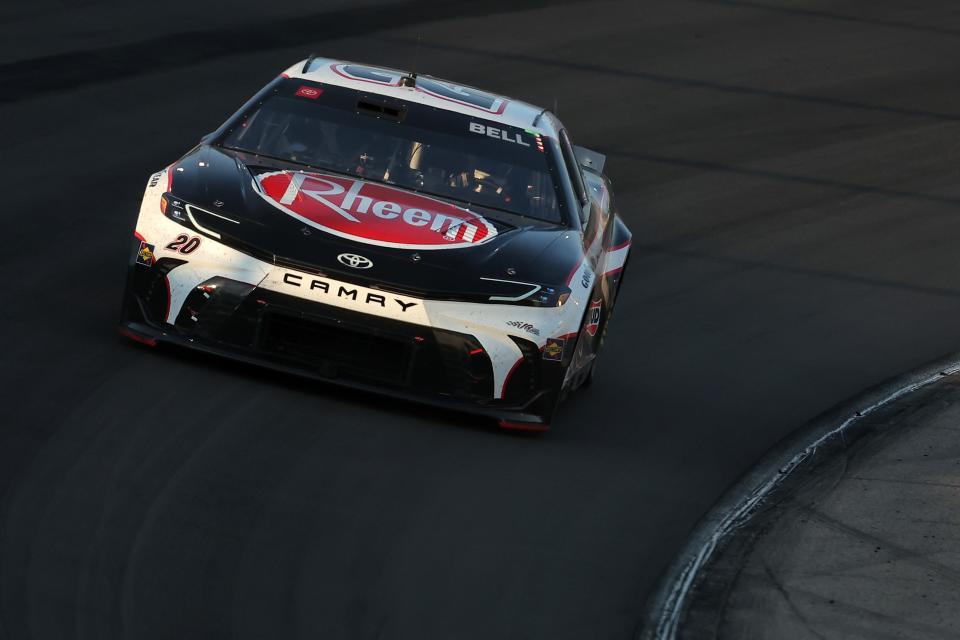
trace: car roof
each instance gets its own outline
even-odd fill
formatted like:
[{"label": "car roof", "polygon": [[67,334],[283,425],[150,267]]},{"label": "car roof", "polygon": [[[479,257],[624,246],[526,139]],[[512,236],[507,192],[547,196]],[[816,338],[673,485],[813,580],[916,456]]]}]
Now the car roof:
[{"label": "car roof", "polygon": [[[351,88],[373,94],[382,95],[489,120],[524,129],[535,129],[548,136],[556,136],[555,118],[543,108],[531,104],[451,81],[424,75],[417,75],[418,82],[426,79],[441,83],[454,90],[470,90],[480,94],[491,102],[493,108],[486,108],[450,97],[445,97],[430,91],[426,86],[401,86],[400,77],[409,75],[409,72],[366,64],[325,58],[311,57],[295,64],[282,73],[286,77]],[[384,80],[362,78],[358,76],[376,77],[382,76]]]}]

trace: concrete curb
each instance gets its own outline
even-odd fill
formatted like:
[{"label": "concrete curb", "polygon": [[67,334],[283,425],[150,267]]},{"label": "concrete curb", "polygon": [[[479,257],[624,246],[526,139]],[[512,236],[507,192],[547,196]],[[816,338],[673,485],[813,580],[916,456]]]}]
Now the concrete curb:
[{"label": "concrete curb", "polygon": [[890,379],[824,412],[773,447],[760,462],[729,490],[695,528],[686,545],[662,577],[657,588],[647,601],[643,618],[635,637],[639,640],[674,640],[677,636],[688,602],[690,592],[720,544],[733,532],[746,524],[774,491],[782,486],[792,473],[815,455],[827,456],[842,452],[867,432],[858,428],[862,419],[896,400],[937,382],[947,376],[960,371],[960,352],[936,360],[913,371]]}]

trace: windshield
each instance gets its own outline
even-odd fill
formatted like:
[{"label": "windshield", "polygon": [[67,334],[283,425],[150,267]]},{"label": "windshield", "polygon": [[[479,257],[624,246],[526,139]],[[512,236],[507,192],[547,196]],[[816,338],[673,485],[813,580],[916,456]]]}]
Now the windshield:
[{"label": "windshield", "polygon": [[290,80],[281,84],[276,92],[240,118],[221,140],[221,146],[397,186],[448,199],[554,223],[562,222],[555,185],[552,176],[552,150],[535,131],[522,129],[424,105],[396,103],[348,89]]}]

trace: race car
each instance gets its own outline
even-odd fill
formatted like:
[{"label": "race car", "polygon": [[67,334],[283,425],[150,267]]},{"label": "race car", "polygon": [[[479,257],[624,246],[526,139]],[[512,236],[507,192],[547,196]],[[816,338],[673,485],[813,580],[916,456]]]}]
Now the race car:
[{"label": "race car", "polygon": [[603,155],[574,145],[555,114],[533,105],[426,75],[312,56],[281,73],[216,130],[169,167],[149,177],[134,231],[120,332],[146,345],[175,344],[350,387],[491,416],[504,428],[546,430],[565,394],[590,382],[622,281],[632,236],[616,211]]}]

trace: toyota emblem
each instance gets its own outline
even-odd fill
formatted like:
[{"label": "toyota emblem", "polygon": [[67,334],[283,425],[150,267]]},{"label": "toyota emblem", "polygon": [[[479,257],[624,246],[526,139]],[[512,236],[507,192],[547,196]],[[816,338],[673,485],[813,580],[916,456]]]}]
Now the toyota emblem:
[{"label": "toyota emblem", "polygon": [[373,265],[372,261],[365,257],[356,254],[345,253],[337,255],[337,260],[344,265],[356,269],[370,269]]}]

